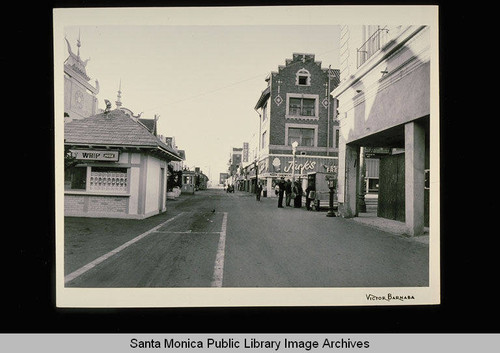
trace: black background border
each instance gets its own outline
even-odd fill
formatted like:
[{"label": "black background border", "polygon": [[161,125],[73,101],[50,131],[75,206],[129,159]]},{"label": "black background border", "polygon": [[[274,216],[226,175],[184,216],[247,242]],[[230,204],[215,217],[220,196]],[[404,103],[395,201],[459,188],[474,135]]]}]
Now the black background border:
[{"label": "black background border", "polygon": [[[2,333],[336,333],[491,333],[499,331],[489,319],[498,308],[494,275],[498,266],[487,238],[493,238],[471,210],[470,200],[464,199],[462,167],[471,154],[463,144],[465,119],[469,114],[463,92],[467,67],[456,49],[468,47],[463,35],[464,23],[469,22],[471,14],[460,6],[447,5],[442,2],[413,2],[412,5],[439,5],[440,40],[441,196],[441,304],[425,306],[329,307],[154,308],[148,309],[63,309],[55,307],[55,241],[54,162],[52,9],[62,7],[240,6],[347,5],[368,5],[374,3],[338,1],[236,1],[70,1],[48,2],[9,8],[11,19],[3,32],[5,50],[2,59],[4,70],[9,76],[5,83],[9,92],[4,104],[4,153],[9,152],[10,161],[5,171],[11,191],[3,197],[7,205],[2,262],[3,285]],[[409,5],[404,2],[383,2],[376,5]],[[34,76],[37,84],[31,84]],[[472,178],[466,184],[469,188]]]}]

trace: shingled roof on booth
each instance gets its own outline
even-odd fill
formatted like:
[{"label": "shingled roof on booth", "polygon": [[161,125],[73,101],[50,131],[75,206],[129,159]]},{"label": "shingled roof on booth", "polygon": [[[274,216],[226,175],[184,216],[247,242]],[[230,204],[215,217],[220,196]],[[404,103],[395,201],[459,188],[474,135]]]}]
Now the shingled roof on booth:
[{"label": "shingled roof on booth", "polygon": [[145,149],[160,152],[166,160],[181,161],[182,157],[171,147],[150,132],[144,125],[139,123],[131,118],[120,109],[116,109],[106,113],[102,113],[82,119],[74,120],[65,124],[64,129],[64,142],[66,146],[96,148],[94,147],[115,148],[124,148]]}]

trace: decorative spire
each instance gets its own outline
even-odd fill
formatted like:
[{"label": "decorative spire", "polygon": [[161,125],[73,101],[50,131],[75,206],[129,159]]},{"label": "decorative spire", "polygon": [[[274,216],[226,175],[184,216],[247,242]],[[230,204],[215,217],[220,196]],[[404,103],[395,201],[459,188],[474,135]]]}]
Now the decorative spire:
[{"label": "decorative spire", "polygon": [[67,38],[65,38],[68,48],[69,57],[66,59],[65,64],[70,67],[77,72],[87,81],[91,80],[90,79],[86,72],[86,68],[87,64],[90,59],[82,60],[80,56],[80,49],[81,45],[80,36],[80,32],[77,42],[77,54],[75,55],[72,51],[70,44]]},{"label": "decorative spire", "polygon": [[121,97],[121,92],[122,94],[121,87],[121,80],[120,78],[119,88],[117,97],[117,101],[115,101],[116,105],[118,108],[122,106]]},{"label": "decorative spire", "polygon": [[81,45],[80,36],[80,28],[79,31],[79,35],[77,41],[77,45],[78,49],[77,50],[77,55],[79,59],[80,57],[80,49]]}]

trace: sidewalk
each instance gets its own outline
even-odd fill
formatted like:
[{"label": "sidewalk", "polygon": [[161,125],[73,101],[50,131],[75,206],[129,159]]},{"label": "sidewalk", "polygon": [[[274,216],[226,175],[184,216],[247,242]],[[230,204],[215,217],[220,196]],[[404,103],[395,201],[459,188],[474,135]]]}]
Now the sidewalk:
[{"label": "sidewalk", "polygon": [[370,213],[360,213],[358,217],[351,218],[353,221],[361,224],[381,230],[398,235],[402,236],[411,241],[420,242],[420,243],[429,244],[429,228],[427,227],[424,228],[424,234],[419,236],[415,236],[411,237],[406,234],[406,227],[405,223],[393,220],[377,217],[376,214]]},{"label": "sidewalk", "polygon": [[[376,196],[368,193],[365,197],[371,200],[367,200],[367,213],[359,213],[358,217],[351,218],[347,220],[390,233],[403,237],[408,240],[429,245],[429,227],[424,227],[424,234],[419,236],[411,236],[407,235],[407,229],[405,223],[403,222],[377,217],[376,200]],[[275,197],[263,198],[264,199],[273,200],[277,203],[279,198]],[[302,210],[306,211],[303,205]],[[322,210],[321,212],[325,213],[326,210]],[[338,217],[338,212],[335,213]],[[252,195],[249,192],[248,195]]]}]

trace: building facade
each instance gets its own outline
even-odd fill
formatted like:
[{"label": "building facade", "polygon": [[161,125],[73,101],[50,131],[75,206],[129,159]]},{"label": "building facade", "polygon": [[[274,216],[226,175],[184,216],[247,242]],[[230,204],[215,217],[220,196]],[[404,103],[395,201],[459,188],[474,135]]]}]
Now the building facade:
[{"label": "building facade", "polygon": [[202,171],[200,167],[195,167],[195,190],[206,190],[208,187],[209,177]]},{"label": "building facade", "polygon": [[377,216],[405,222],[410,235],[421,235],[429,218],[429,190],[425,182],[429,175],[430,67],[430,39],[428,26],[346,26],[341,28],[341,82],[331,93],[339,101],[338,118],[340,126],[339,143],[339,174],[346,177],[338,179],[338,191],[339,211],[343,217],[355,217],[359,213],[362,188],[360,166],[364,165],[365,149],[384,149],[389,152],[380,156]]},{"label": "building facade", "polygon": [[[250,160],[245,169],[246,178],[254,181],[258,179],[263,184],[264,194],[268,196],[274,196],[273,189],[277,180],[282,177],[286,179],[298,178],[305,179],[308,173],[330,171],[337,165],[338,153],[338,122],[333,119],[336,108],[336,102],[328,93],[339,84],[339,69],[322,68],[321,62],[315,61],[315,54],[294,53],[291,59],[288,59],[266,78],[267,86],[262,92],[254,108],[257,112],[259,117],[259,125],[257,159],[256,163]],[[292,146],[293,142],[297,142],[298,146],[294,155]]]},{"label": "building facade", "polygon": [[228,164],[228,172],[229,176],[228,183],[232,185],[239,183],[240,176],[240,172],[243,164],[243,156],[244,148],[233,147],[230,154],[230,158]]}]

